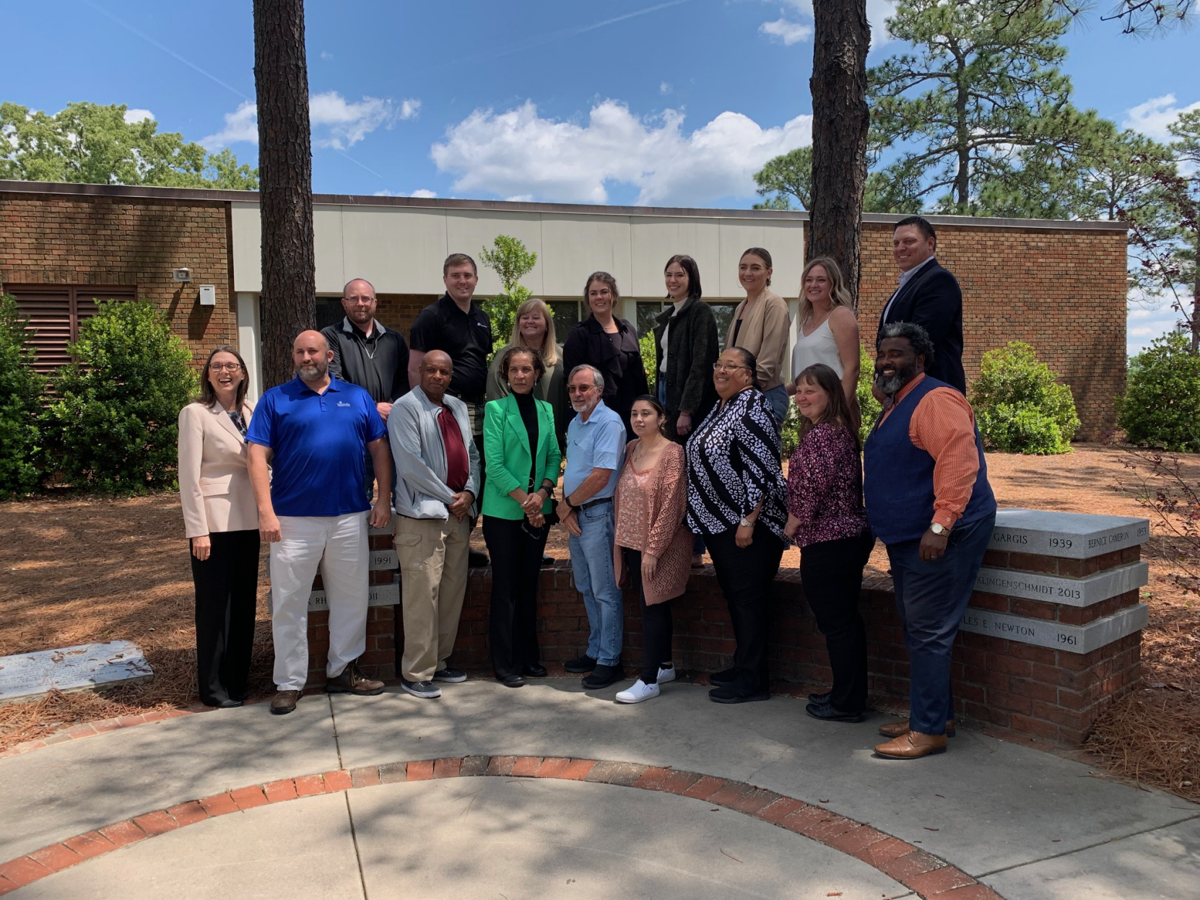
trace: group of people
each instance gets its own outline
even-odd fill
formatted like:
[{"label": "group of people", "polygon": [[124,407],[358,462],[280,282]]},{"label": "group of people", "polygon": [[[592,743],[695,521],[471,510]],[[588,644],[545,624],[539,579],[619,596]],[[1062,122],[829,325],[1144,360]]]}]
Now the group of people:
[{"label": "group of people", "polygon": [[[384,690],[355,663],[365,648],[368,528],[393,527],[401,578],[404,645],[398,659],[402,689],[419,698],[438,698],[441,684],[467,680],[451,662],[470,564],[469,536],[478,518],[492,562],[490,648],[495,679],[513,689],[546,674],[537,645],[536,596],[549,528],[558,523],[567,530],[574,579],[588,613],[588,644],[564,666],[593,691],[622,682],[623,582],[639,595],[644,643],[640,677],[614,697],[620,704],[649,701],[673,678],[671,608],[706,548],[728,606],[736,643],[732,669],[710,674],[712,701],[736,703],[768,699],[769,594],[786,545],[799,544],[804,592],[826,641],[834,678],[830,691],[810,696],[807,714],[826,721],[862,722],[868,690],[866,631],[857,607],[864,567],[877,537],[887,548],[912,668],[910,720],[884,727],[880,756],[912,759],[942,750],[954,729],[950,649],[991,533],[996,507],[963,378],[961,291],[935,258],[936,234],[926,219],[911,217],[897,224],[892,245],[901,280],[878,322],[874,386],[884,408],[863,446],[859,436],[859,328],[840,269],[830,257],[810,260],[804,269],[790,384],[783,381],[790,323],[786,302],[772,292],[770,252],[751,247],[738,263],[745,292],[722,343],[693,258],[673,255],[663,270],[668,305],[654,324],[657,393],[650,394],[634,327],[613,312],[620,297],[615,279],[603,271],[588,276],[583,296],[590,313],[559,345],[548,304],[533,298],[518,308],[511,338],[490,362],[492,324],[473,298],[479,275],[471,257],[453,253],[442,267],[446,294],[418,315],[408,341],[376,320],[375,289],[361,278],[345,285],[342,323],[298,335],[292,348],[296,379],[267,391],[255,407],[246,399],[247,369],[236,349],[218,346],[206,361],[201,396],[180,413],[180,484],[195,581],[199,691],[206,704],[238,707],[246,695],[260,540],[269,541],[276,693],[271,713],[294,711],[308,675],[308,596],[319,567],[330,611],[326,690],[371,696]],[[780,434],[791,397],[801,415],[800,442],[783,475]]]}]

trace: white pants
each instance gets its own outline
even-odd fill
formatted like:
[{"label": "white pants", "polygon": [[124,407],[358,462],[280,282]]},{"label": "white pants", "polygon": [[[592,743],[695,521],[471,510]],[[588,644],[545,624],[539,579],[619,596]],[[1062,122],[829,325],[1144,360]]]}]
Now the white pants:
[{"label": "white pants", "polygon": [[272,585],[272,631],[275,655],[274,680],[279,690],[303,690],[307,679],[308,663],[307,613],[313,581],[319,565],[328,605],[330,642],[326,672],[329,679],[340,675],[347,665],[365,652],[365,629],[368,610],[368,512],[360,512],[337,517],[279,517],[282,540],[270,545],[270,574]]}]

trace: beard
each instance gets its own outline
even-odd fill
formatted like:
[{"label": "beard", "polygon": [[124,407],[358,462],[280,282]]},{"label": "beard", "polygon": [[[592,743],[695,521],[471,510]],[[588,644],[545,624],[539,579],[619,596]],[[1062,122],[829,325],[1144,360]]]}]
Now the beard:
[{"label": "beard", "polygon": [[319,381],[323,379],[328,370],[328,364],[323,361],[305,365],[298,366],[296,370],[302,380],[308,382]]},{"label": "beard", "polygon": [[876,387],[885,395],[893,395],[916,376],[917,372],[915,362],[897,369],[891,377],[885,377],[881,372],[876,372],[874,382]]}]

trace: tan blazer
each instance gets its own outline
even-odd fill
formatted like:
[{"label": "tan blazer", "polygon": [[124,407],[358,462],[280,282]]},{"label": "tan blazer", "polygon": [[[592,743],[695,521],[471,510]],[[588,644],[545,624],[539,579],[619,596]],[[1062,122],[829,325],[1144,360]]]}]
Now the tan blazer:
[{"label": "tan blazer", "polygon": [[[209,408],[195,401],[184,408],[179,415],[178,478],[187,538],[214,533],[258,529],[257,507],[248,474],[245,441],[225,411],[215,404]],[[254,405],[246,401],[247,411],[252,412]]]},{"label": "tan blazer", "polygon": [[786,301],[765,287],[743,320],[736,343],[732,340],[738,316],[742,314],[747,301],[743,300],[735,310],[726,335],[723,351],[735,346],[746,349],[755,355],[757,362],[758,387],[764,392],[783,384],[782,371],[787,348],[790,320]]}]

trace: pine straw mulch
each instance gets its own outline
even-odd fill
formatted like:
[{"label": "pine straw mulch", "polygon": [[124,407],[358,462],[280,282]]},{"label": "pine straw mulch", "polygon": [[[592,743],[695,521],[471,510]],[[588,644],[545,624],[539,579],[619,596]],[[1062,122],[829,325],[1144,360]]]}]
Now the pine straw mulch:
[{"label": "pine straw mulch", "polygon": [[[0,706],[0,752],[79,723],[162,710],[195,707],[193,597],[189,561],[177,499],[173,494],[118,500],[73,497],[0,503],[0,656],[122,638],[142,647],[156,675],[152,682],[97,693],[53,694],[39,701]],[[1150,582],[1142,596],[1150,607],[1150,622],[1143,639],[1143,687],[1114,706],[1099,722],[1087,747],[1093,760],[1114,773],[1200,802],[1200,600],[1171,582],[1175,542],[1137,501],[1124,450],[1083,444],[1069,455],[1045,458],[989,454],[989,472],[1001,505],[1151,517],[1152,541],[1142,549],[1150,564]],[[270,632],[265,602],[267,587],[264,551],[251,685],[252,697],[272,694]],[[1183,466],[1193,484],[1200,484],[1200,456],[1184,457]],[[547,551],[555,557],[566,557],[565,535],[553,534]],[[785,554],[784,565],[798,565],[798,552]]]}]

